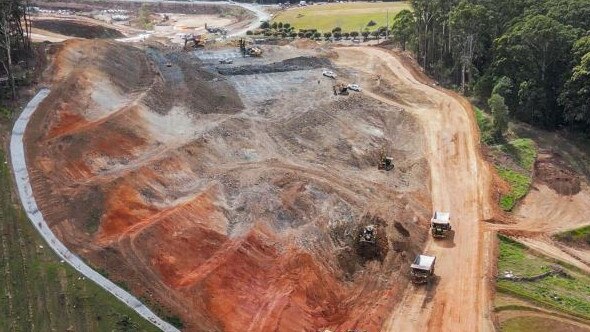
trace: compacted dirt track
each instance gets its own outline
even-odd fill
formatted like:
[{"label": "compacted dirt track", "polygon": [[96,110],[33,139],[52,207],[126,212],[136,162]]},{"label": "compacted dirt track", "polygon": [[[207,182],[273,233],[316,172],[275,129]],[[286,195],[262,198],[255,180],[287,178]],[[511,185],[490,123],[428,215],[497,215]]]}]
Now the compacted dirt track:
[{"label": "compacted dirt track", "polygon": [[[378,99],[386,98],[401,105],[418,119],[425,129],[425,146],[431,171],[431,188],[433,209],[451,212],[455,235],[446,240],[429,240],[425,252],[437,257],[435,281],[426,286],[409,286],[403,299],[384,326],[385,331],[448,331],[491,330],[492,326],[488,314],[489,305],[484,268],[486,261],[484,246],[490,237],[483,237],[481,221],[491,215],[489,191],[491,180],[489,170],[480,157],[479,150],[478,133],[475,127],[471,107],[461,97],[430,87],[420,73],[412,72],[399,57],[382,50],[373,48],[347,48],[338,50],[339,57],[337,63],[345,65],[355,65],[367,74],[373,75],[373,82],[365,80]],[[387,85],[385,92],[380,86]]]}]

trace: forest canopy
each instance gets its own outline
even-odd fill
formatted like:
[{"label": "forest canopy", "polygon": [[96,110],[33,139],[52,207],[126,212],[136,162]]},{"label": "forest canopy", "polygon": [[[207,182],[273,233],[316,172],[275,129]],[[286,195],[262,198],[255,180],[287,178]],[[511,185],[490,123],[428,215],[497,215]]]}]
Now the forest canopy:
[{"label": "forest canopy", "polygon": [[502,97],[511,117],[547,129],[556,129],[565,126],[586,133],[590,127],[590,0],[411,0],[413,18],[406,12],[400,12],[393,22],[393,38],[399,42],[401,47],[410,49],[428,73],[446,85],[455,85],[484,104],[495,94]]}]

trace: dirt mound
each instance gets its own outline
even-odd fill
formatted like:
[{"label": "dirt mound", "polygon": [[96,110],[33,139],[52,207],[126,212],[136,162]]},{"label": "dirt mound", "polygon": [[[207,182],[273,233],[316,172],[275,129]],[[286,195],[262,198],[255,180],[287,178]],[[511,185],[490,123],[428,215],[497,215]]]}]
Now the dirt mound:
[{"label": "dirt mound", "polygon": [[56,33],[63,35],[89,39],[112,39],[126,37],[120,31],[100,25],[89,25],[91,24],[76,21],[64,20],[32,20],[32,27]]},{"label": "dirt mound", "polygon": [[225,67],[217,69],[220,74],[225,75],[248,75],[268,73],[283,72],[324,68],[330,66],[330,60],[322,58],[302,56],[299,57],[288,59],[282,61],[269,64],[247,65],[236,67]]},{"label": "dirt mound", "polygon": [[562,195],[574,195],[580,192],[581,188],[581,183],[578,174],[571,168],[567,164],[561,156],[555,152],[544,151],[540,152],[535,165],[535,174],[537,180],[545,184],[558,193]]},{"label": "dirt mound", "polygon": [[[276,85],[272,74],[231,86],[233,78],[204,71],[188,56],[152,48],[141,49],[106,41],[72,40],[53,52],[55,58],[47,73],[53,78],[52,91],[30,121],[26,141],[33,186],[38,204],[56,234],[72,249],[112,278],[128,285],[134,293],[167,310],[167,315],[180,317],[188,330],[206,331],[279,330],[309,331],[324,328],[343,330],[355,327],[377,331],[406,286],[408,260],[420,251],[427,237],[428,219],[431,208],[428,192],[429,172],[421,142],[414,138],[419,127],[413,117],[401,110],[360,95],[334,99],[329,89],[320,89],[316,73],[298,76],[299,82],[285,81],[287,94],[265,94],[267,89],[256,84]],[[396,169],[390,172],[377,170],[375,154],[385,146],[396,156]],[[327,60],[316,58],[295,58],[271,65],[270,69],[284,65],[294,68],[323,66]],[[360,232],[369,225],[375,226],[376,241],[359,245]],[[242,105],[242,100],[254,97],[265,100]],[[259,115],[262,105],[270,105],[268,115]]]}]

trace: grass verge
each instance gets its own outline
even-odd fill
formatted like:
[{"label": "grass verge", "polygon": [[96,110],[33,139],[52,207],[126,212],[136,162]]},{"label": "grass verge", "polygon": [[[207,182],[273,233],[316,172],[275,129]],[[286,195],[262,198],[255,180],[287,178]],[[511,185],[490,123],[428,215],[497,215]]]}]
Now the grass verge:
[{"label": "grass verge", "polygon": [[512,162],[496,165],[497,173],[510,185],[510,191],[500,197],[500,207],[505,211],[511,211],[520,199],[524,197],[528,192],[532,181],[534,163],[537,156],[536,144],[530,139],[526,139],[519,138],[510,141],[504,144],[501,144],[495,147],[496,152],[500,152]]},{"label": "grass verge", "polygon": [[473,106],[476,120],[480,131],[481,138],[481,142],[490,148],[489,152],[499,176],[509,184],[510,188],[509,192],[501,195],[499,202],[500,207],[505,211],[511,211],[522,198],[527,194],[531,185],[534,165],[537,155],[537,149],[533,140],[526,138],[517,138],[497,145],[492,134],[493,129],[491,117],[482,110]]},{"label": "grass verge", "polygon": [[4,152],[0,150],[0,217],[0,318],[0,331],[158,331],[155,327],[101,288],[83,277],[66,263],[61,263],[58,257],[48,247],[27,218],[25,214],[13,200],[11,194],[11,177]]},{"label": "grass verge", "polygon": [[[539,305],[585,319],[590,320],[590,277],[578,270],[572,268],[566,264],[560,264],[570,277],[552,276],[533,282],[518,282],[507,280],[497,280],[497,287],[498,292],[509,294],[525,300],[533,302]],[[511,239],[499,236],[500,243],[499,247],[500,253],[498,260],[498,272],[509,271],[518,276],[529,276],[547,271],[550,265],[555,265],[555,261],[536,253],[525,246]]]},{"label": "grass verge", "polygon": [[590,226],[587,226],[579,228],[559,233],[554,236],[556,240],[563,242],[567,244],[577,244],[581,245],[590,246]]},{"label": "grass verge", "polygon": [[[316,5],[294,8],[279,12],[274,18],[273,22],[289,23],[297,29],[316,29],[321,32],[330,32],[334,27],[339,27],[348,32],[353,31],[361,32],[368,28],[371,31],[383,26],[387,26],[387,18],[389,15],[389,26],[391,26],[393,19],[398,12],[404,9],[411,9],[410,5],[406,2],[381,2],[377,3],[361,2],[354,3],[340,3]],[[366,26],[370,21],[374,21],[376,24],[372,26]]]},{"label": "grass verge", "polygon": [[498,166],[497,165],[496,169],[501,178],[505,180],[509,184],[510,190],[508,193],[501,195],[499,204],[501,208],[505,211],[511,211],[519,200],[525,196],[528,192],[532,179],[530,175],[526,175],[510,169]]}]

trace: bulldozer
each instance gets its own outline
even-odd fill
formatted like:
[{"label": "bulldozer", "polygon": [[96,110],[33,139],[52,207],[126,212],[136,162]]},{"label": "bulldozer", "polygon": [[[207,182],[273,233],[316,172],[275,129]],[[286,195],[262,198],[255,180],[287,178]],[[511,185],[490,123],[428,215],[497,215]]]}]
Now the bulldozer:
[{"label": "bulldozer", "polygon": [[342,83],[338,83],[334,85],[333,86],[333,91],[334,95],[347,95],[349,94],[347,85]]},{"label": "bulldozer", "polygon": [[385,152],[386,151],[381,151],[378,168],[380,170],[390,171],[391,170],[394,168],[393,159],[393,158],[386,155]]}]

